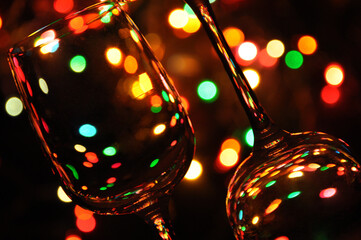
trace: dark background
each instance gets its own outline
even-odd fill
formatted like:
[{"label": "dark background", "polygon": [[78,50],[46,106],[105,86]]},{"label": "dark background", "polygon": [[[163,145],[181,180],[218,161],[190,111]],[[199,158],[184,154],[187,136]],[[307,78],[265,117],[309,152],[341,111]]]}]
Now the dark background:
[{"label": "dark background", "polygon": [[[304,63],[301,68],[294,70],[286,67],[283,56],[273,68],[263,68],[257,65],[251,66],[260,72],[261,83],[255,91],[260,101],[272,118],[283,128],[292,132],[310,130],[326,132],[339,137],[349,143],[355,155],[361,157],[361,97],[361,70],[360,66],[361,46],[361,0],[306,0],[302,1],[280,0],[218,0],[212,5],[222,28],[232,26],[240,28],[248,39],[263,47],[270,39],[282,39],[287,51],[297,48],[297,38],[306,34],[314,36],[318,42],[318,49],[315,54],[304,57]],[[223,69],[202,29],[186,38],[179,38],[166,21],[171,10],[184,6],[180,0],[139,0],[130,4],[129,13],[144,34],[155,33],[161,37],[164,55],[160,60],[174,81],[179,93],[188,99],[190,106],[189,112],[197,138],[197,147],[195,158],[203,164],[204,174],[196,181],[183,180],[176,189],[171,201],[171,213],[176,231],[181,239],[233,239],[232,232],[228,224],[225,212],[225,200],[227,184],[235,169],[220,173],[216,171],[214,164],[217,159],[222,141],[231,136],[238,137],[242,143],[241,158],[247,157],[251,149],[244,143],[243,134],[250,125]],[[5,112],[5,102],[11,97],[17,95],[6,59],[6,52],[9,47],[35,30],[63,16],[53,10],[53,0],[19,0],[7,1],[1,0],[0,13],[3,23],[0,33],[0,194],[0,239],[64,239],[71,233],[76,233],[83,239],[157,239],[152,229],[136,216],[95,216],[97,223],[95,230],[89,233],[81,233],[75,225],[74,204],[60,202],[56,193],[59,184],[50,171],[50,163],[45,160],[24,112],[14,118]],[[325,83],[323,71],[330,62],[339,62],[345,70],[345,82],[340,86],[341,98],[336,104],[328,105],[321,100],[320,92]],[[205,78],[214,80],[220,89],[218,99],[212,103],[205,103],[197,97],[196,88],[200,81]],[[176,55],[191,57],[199,63],[195,71],[178,71],[171,66],[169,59]],[[96,1],[76,1],[73,10],[78,10]]]}]

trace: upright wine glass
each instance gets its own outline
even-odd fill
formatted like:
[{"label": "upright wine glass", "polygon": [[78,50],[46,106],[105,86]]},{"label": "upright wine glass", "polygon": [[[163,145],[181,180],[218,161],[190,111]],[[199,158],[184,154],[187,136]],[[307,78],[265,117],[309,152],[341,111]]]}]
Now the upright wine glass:
[{"label": "upright wine glass", "polygon": [[244,75],[239,67],[216,22],[208,0],[185,0],[193,10],[201,22],[225,67],[240,100],[249,118],[255,137],[254,147],[250,156],[241,163],[230,182],[226,201],[227,213],[235,235],[237,239],[303,240],[330,239],[348,240],[360,238],[361,217],[361,187],[360,166],[348,150],[348,145],[341,140],[327,134],[318,132],[312,132],[290,133],[278,128],[266,113],[258,102]]},{"label": "upright wine glass", "polygon": [[63,188],[76,204],[100,214],[125,214],[136,213],[144,217],[147,222],[155,225],[162,239],[173,239],[173,233],[168,222],[163,215],[168,209],[162,202],[167,204],[168,196],[187,171],[194,153],[194,133],[186,112],[181,103],[181,99],[166,73],[151,51],[146,41],[128,15],[122,10],[120,2],[105,1],[88,7],[53,23],[37,31],[10,49],[8,58],[16,85],[29,115],[32,124],[47,156],[51,160],[54,173],[60,177]]}]

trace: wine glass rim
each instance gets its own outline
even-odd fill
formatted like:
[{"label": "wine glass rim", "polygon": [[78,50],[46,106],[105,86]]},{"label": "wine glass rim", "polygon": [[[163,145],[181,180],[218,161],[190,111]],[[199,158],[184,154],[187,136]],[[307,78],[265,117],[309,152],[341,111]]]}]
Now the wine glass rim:
[{"label": "wine glass rim", "polygon": [[92,19],[88,22],[94,21],[100,19],[109,12],[109,10],[114,8],[116,6],[122,5],[122,3],[117,1],[107,0],[105,1],[99,2],[88,6],[80,10],[71,13],[48,24],[36,30],[21,40],[15,43],[9,50],[9,54],[13,53],[15,49],[22,48],[23,48],[28,44],[32,45],[32,47],[26,48],[21,50],[27,50],[32,48],[36,46],[33,45],[34,40],[41,36],[41,35],[47,31],[52,30],[56,32],[58,31],[56,26],[64,26],[65,23],[70,21],[78,16],[80,16],[86,12],[98,8],[101,6],[113,5],[112,6],[101,14],[95,19]]}]

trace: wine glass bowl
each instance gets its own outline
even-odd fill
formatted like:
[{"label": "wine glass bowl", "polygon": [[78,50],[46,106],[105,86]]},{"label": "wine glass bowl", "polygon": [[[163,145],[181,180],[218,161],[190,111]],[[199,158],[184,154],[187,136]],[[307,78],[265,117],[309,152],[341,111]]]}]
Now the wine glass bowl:
[{"label": "wine glass bowl", "polygon": [[170,193],[186,172],[192,159],[194,150],[194,133],[186,111],[182,106],[180,97],[168,76],[153,54],[143,36],[119,3],[108,1],[99,3],[67,16],[39,30],[17,44],[9,51],[8,58],[17,87],[47,157],[51,160],[54,173],[60,177],[64,189],[74,202],[99,214],[125,214],[138,212],[151,206]]},{"label": "wine glass bowl", "polygon": [[357,230],[361,223],[360,215],[361,185],[360,166],[351,155],[346,144],[342,141],[327,134],[316,132],[306,132],[294,134],[281,134],[268,148],[258,149],[255,145],[255,150],[238,168],[229,184],[226,206],[229,219],[235,235],[237,239],[355,239],[358,234]]}]

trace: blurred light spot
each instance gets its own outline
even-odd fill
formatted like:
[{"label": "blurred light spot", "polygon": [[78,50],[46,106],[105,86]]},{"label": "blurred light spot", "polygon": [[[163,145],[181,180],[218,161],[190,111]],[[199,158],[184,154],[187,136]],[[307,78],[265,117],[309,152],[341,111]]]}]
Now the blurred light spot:
[{"label": "blurred light spot", "polygon": [[45,45],[40,48],[40,52],[43,54],[51,53],[55,52],[58,49],[59,45],[59,41],[61,40],[57,39],[55,39],[49,42]]},{"label": "blurred light spot", "polygon": [[313,163],[311,163],[307,166],[310,168],[317,169],[321,167],[319,164]]},{"label": "blurred light spot", "polygon": [[133,56],[129,55],[125,58],[124,63],[124,67],[125,71],[131,74],[133,74],[137,71],[138,67],[138,65],[137,61]]},{"label": "blurred light spot", "polygon": [[189,103],[187,99],[185,97],[181,96],[181,101],[182,105],[186,111],[189,111]]},{"label": "blurred light spot", "polygon": [[243,218],[243,210],[240,210],[239,214],[238,215],[239,220],[242,220]]},{"label": "blurred light spot", "polygon": [[130,29],[130,33],[133,40],[137,43],[141,42],[140,41],[138,35],[134,30],[133,28],[131,31]]},{"label": "blurred light spot", "polygon": [[159,162],[160,159],[156,159],[152,161],[150,165],[151,168],[155,167]]},{"label": "blurred light spot", "polygon": [[279,40],[275,39],[268,42],[266,48],[267,52],[270,56],[274,58],[278,58],[282,56],[284,53],[285,49],[284,44]]},{"label": "blurred light spot", "polygon": [[252,128],[250,128],[246,131],[245,138],[246,144],[251,147],[253,147],[254,143],[254,136]]},{"label": "blurred light spot", "polygon": [[164,132],[166,128],[165,124],[160,124],[156,126],[155,126],[153,130],[153,133],[156,135],[158,135]]},{"label": "blurred light spot", "polygon": [[323,87],[321,91],[321,98],[325,103],[330,104],[334,104],[339,100],[340,96],[340,92],[338,88],[334,86],[328,85],[327,85]]},{"label": "blurred light spot", "polygon": [[93,212],[89,210],[83,208],[78,205],[77,204],[74,208],[74,213],[76,217],[76,218],[85,220],[89,219],[93,216]]},{"label": "blurred light spot", "polygon": [[342,83],[344,79],[344,73],[343,69],[340,65],[336,64],[331,64],[327,66],[324,72],[324,77],[327,83],[334,86],[340,86]]},{"label": "blurred light spot", "polygon": [[197,90],[198,96],[204,101],[208,102],[212,102],[216,100],[218,93],[218,89],[216,85],[213,81],[208,80],[204,80],[198,85]]},{"label": "blurred light spot", "polygon": [[197,18],[196,14],[194,12],[190,6],[186,3],[183,8],[183,10],[187,13],[189,18]]},{"label": "blurred light spot", "polygon": [[259,58],[258,59],[261,65],[265,67],[271,67],[275,65],[277,63],[278,59],[274,57],[273,57],[268,54],[266,49],[262,49],[259,54]]},{"label": "blurred light spot", "polygon": [[168,102],[170,101],[169,97],[166,91],[163,90],[162,92],[162,96],[165,101]]},{"label": "blurred light spot", "polygon": [[114,177],[109,178],[106,182],[106,183],[110,184],[116,182],[117,179]]},{"label": "blurred light spot", "polygon": [[228,138],[230,139],[227,139],[223,142],[221,146],[221,150],[224,150],[228,148],[234,149],[237,153],[239,153],[241,149],[241,146],[238,140],[233,138]]},{"label": "blurred light spot", "polygon": [[282,200],[280,199],[274,199],[276,200],[272,201],[270,205],[266,208],[265,213],[266,215],[271,213],[277,209],[282,202]]},{"label": "blurred light spot", "polygon": [[73,8],[74,7],[74,3],[73,0],[55,0],[53,4],[54,10],[60,13],[66,13],[70,12]]},{"label": "blurred light spot", "polygon": [[0,15],[0,28],[1,30],[3,23],[3,21]]},{"label": "blurred light spot", "polygon": [[81,189],[85,191],[88,190],[88,187],[84,185],[80,188],[83,188]]},{"label": "blurred light spot", "polygon": [[188,33],[194,33],[198,31],[200,29],[201,25],[200,21],[196,18],[188,18],[187,24],[182,28],[183,30],[184,31]]},{"label": "blurred light spot", "polygon": [[230,167],[235,165],[236,164],[237,164],[239,158],[238,154],[234,149],[230,148],[225,148],[227,149],[222,150],[219,157],[221,164],[227,167]]},{"label": "blurred light spot", "polygon": [[259,222],[259,218],[260,217],[256,216],[252,219],[252,224],[254,224],[254,225],[258,223]]},{"label": "blurred light spot", "polygon": [[42,33],[40,37],[35,39],[34,43],[34,47],[38,47],[39,46],[44,45],[53,41],[54,39],[55,41],[56,34],[54,30],[52,29],[50,30],[48,30],[43,33]]},{"label": "blurred light spot", "polygon": [[60,186],[59,186],[57,191],[57,195],[59,199],[63,202],[67,203],[72,202],[72,201],[64,191],[62,187]]},{"label": "blurred light spot", "polygon": [[170,25],[174,28],[178,29],[182,28],[187,25],[188,20],[188,16],[187,12],[182,9],[175,9],[169,14],[168,21]]},{"label": "blurred light spot", "polygon": [[69,27],[71,30],[77,32],[75,33],[79,33],[85,31],[87,27],[86,26],[84,20],[85,19],[81,16],[79,16],[74,18],[69,21]]},{"label": "blurred light spot", "polygon": [[85,161],[84,163],[83,161],[83,166],[84,166],[88,168],[92,168],[93,166],[94,165],[90,162]]},{"label": "blurred light spot", "polygon": [[154,95],[153,97],[152,95],[150,102],[151,100],[151,105],[155,107],[160,107],[162,105],[162,101],[161,97],[157,96],[159,95]]},{"label": "blurred light spot", "polygon": [[245,71],[244,69],[244,74],[250,85],[252,89],[254,89],[259,85],[260,79],[259,73],[256,70],[252,69],[246,69]]},{"label": "blurred light spot", "polygon": [[139,82],[141,90],[145,93],[153,89],[152,83],[147,73],[143,73],[139,75]]},{"label": "blurred light spot", "polygon": [[97,163],[99,160],[97,154],[93,152],[88,152],[84,154],[86,155],[85,156],[88,161],[92,163]]},{"label": "blurred light spot", "polygon": [[245,38],[244,34],[240,29],[233,27],[227,27],[223,32],[223,34],[227,43],[228,43],[230,47],[235,47],[239,45],[243,42]]},{"label": "blurred light spot", "polygon": [[303,63],[303,58],[302,54],[298,51],[294,50],[288,51],[285,57],[285,62],[287,66],[288,67],[292,69],[297,69],[301,67]]},{"label": "blurred light spot", "polygon": [[157,113],[161,112],[162,108],[161,106],[155,107],[157,106],[151,106],[151,112],[156,113]]},{"label": "blurred light spot", "polygon": [[291,193],[286,197],[289,199],[295,198],[296,197],[300,195],[301,193],[301,191],[296,191]]},{"label": "blurred light spot", "polygon": [[196,160],[193,159],[187,172],[184,178],[188,180],[194,180],[198,179],[201,175],[203,171],[203,168],[200,162]]},{"label": "blurred light spot", "polygon": [[92,137],[96,135],[97,131],[97,130],[93,125],[89,124],[86,124],[82,125],[79,129],[80,136],[81,135],[85,137]]},{"label": "blurred light spot", "polygon": [[48,94],[49,92],[48,86],[46,82],[43,78],[39,78],[39,82],[38,80],[39,86],[40,88],[43,93]]},{"label": "blurred light spot", "polygon": [[6,111],[9,115],[14,117],[20,115],[23,110],[23,105],[21,100],[17,97],[12,97],[8,99],[5,104],[5,109]]},{"label": "blurred light spot", "polygon": [[111,168],[115,169],[120,167],[121,165],[121,163],[119,162],[112,164]]},{"label": "blurred light spot", "polygon": [[307,55],[313,54],[316,51],[317,47],[317,42],[315,38],[311,36],[305,35],[306,36],[302,36],[298,41],[298,48],[301,53]]},{"label": "blurred light spot", "polygon": [[77,217],[76,224],[76,225],[80,231],[85,232],[90,232],[94,230],[96,226],[96,221],[93,215],[91,218],[85,220],[78,218]]},{"label": "blurred light spot", "polygon": [[288,240],[290,239],[286,236],[281,236],[279,237],[278,237],[275,239],[273,240]]},{"label": "blurred light spot", "polygon": [[134,97],[138,99],[143,99],[145,97],[144,92],[141,88],[140,85],[139,81],[134,81],[131,88],[131,92]]},{"label": "blurred light spot", "polygon": [[106,156],[114,156],[117,152],[115,148],[110,146],[111,147],[108,147],[103,150],[103,154]]},{"label": "blurred light spot", "polygon": [[80,236],[73,234],[69,235],[64,239],[67,240],[82,240]]},{"label": "blurred light spot", "polygon": [[251,42],[247,41],[242,43],[241,44],[238,49],[238,54],[240,58],[246,61],[250,61],[256,58],[258,51],[258,50],[255,44]]},{"label": "blurred light spot", "polygon": [[336,193],[337,192],[336,188],[326,188],[328,189],[323,189],[320,193],[320,195],[319,193],[320,198],[328,198],[333,197]]},{"label": "blurred light spot", "polygon": [[70,67],[74,72],[79,73],[83,72],[85,69],[87,64],[86,60],[83,56],[79,55],[75,55],[70,61]]},{"label": "blurred light spot", "polygon": [[84,147],[84,146],[79,144],[75,144],[74,147],[75,150],[81,153],[85,152],[86,151],[86,147]]},{"label": "blurred light spot", "polygon": [[303,176],[303,172],[301,171],[295,171],[297,172],[293,172],[288,175],[288,178],[295,178],[302,177]]},{"label": "blurred light spot", "polygon": [[276,180],[273,180],[269,182],[265,185],[266,188],[270,187],[276,183]]},{"label": "blurred light spot", "polygon": [[119,48],[113,47],[112,48],[108,48],[106,51],[106,57],[109,63],[113,64],[114,65],[119,65],[122,59],[122,54]]}]

